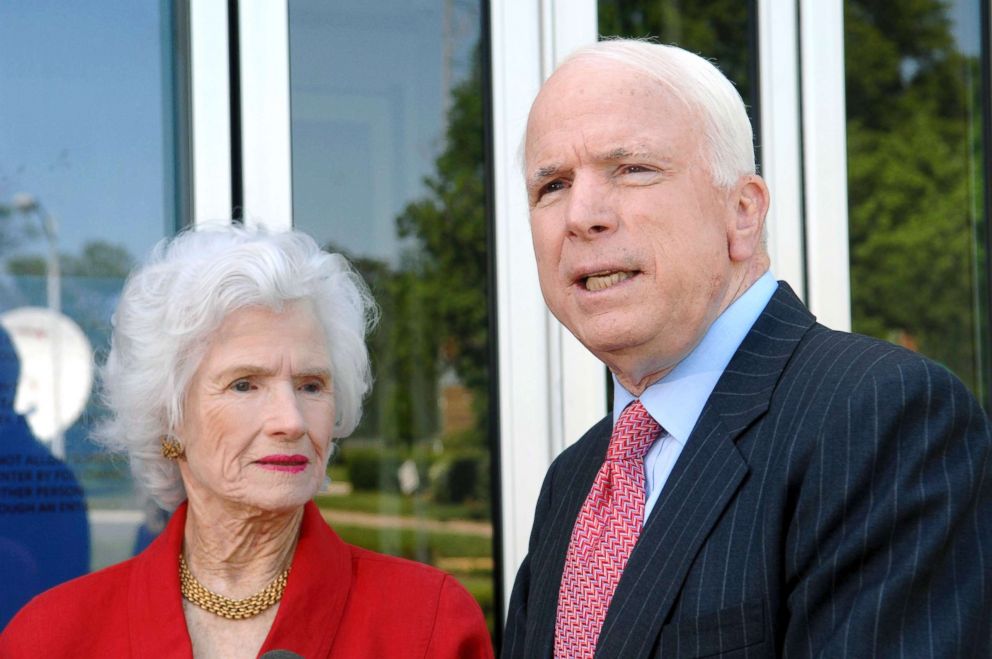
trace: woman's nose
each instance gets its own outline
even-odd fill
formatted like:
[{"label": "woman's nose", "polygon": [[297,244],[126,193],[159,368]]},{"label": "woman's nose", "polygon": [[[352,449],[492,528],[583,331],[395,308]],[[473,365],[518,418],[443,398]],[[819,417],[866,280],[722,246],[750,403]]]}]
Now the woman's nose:
[{"label": "woman's nose", "polygon": [[273,391],[269,403],[267,426],[270,435],[293,441],[307,432],[306,420],[302,412],[295,390],[292,386],[279,386]]}]

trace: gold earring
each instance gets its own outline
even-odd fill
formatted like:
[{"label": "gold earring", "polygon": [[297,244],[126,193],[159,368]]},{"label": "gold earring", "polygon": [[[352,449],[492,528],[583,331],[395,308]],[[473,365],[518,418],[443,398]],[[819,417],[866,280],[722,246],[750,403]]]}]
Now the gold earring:
[{"label": "gold earring", "polygon": [[181,443],[176,440],[168,438],[162,438],[161,445],[161,452],[163,457],[172,460],[177,460],[185,456],[184,448]]}]

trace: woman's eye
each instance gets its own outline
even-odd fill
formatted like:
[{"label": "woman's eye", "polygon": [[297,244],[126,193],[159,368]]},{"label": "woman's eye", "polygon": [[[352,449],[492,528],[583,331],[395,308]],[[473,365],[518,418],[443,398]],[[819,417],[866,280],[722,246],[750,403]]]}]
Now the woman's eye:
[{"label": "woman's eye", "polygon": [[240,392],[249,392],[251,389],[251,384],[249,380],[245,379],[235,381],[230,388],[235,391]]},{"label": "woman's eye", "polygon": [[314,394],[321,393],[324,389],[323,383],[318,382],[307,382],[302,385],[301,388],[304,392]]}]

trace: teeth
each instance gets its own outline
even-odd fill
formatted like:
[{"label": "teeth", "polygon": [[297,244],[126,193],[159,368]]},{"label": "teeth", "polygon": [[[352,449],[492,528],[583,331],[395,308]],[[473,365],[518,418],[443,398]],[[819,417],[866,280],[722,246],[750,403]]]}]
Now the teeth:
[{"label": "teeth", "polygon": [[593,292],[604,290],[614,285],[631,277],[632,273],[624,271],[607,274],[589,276],[586,280],[586,289]]}]

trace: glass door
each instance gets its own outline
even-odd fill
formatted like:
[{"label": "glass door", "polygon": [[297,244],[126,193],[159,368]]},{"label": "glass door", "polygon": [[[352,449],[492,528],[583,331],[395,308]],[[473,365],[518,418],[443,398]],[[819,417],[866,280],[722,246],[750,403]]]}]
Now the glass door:
[{"label": "glass door", "polygon": [[180,124],[175,82],[177,18],[170,2],[123,0],[87,4],[62,0],[40,0],[28,3],[4,3],[0,9],[0,311],[0,585],[0,628],[32,596],[62,581],[130,557],[163,522],[159,510],[147,504],[133,488],[126,462],[108,455],[88,441],[89,429],[105,412],[93,393],[93,363],[101,361],[109,345],[110,316],[129,269],[161,238],[173,234],[181,223],[177,177],[183,166],[176,147]]},{"label": "glass door", "polygon": [[491,400],[493,345],[488,272],[491,252],[487,187],[485,120],[486,90],[482,74],[482,3],[477,0],[389,0],[375,3],[292,0],[288,3],[292,158],[292,204],[295,227],[311,234],[326,248],[348,256],[368,282],[381,308],[381,321],[370,342],[376,384],[359,429],[345,441],[338,462],[331,467],[331,485],[317,499],[331,525],[348,542],[435,565],[455,575],[480,602],[493,630],[496,619],[491,483],[494,407]]}]

